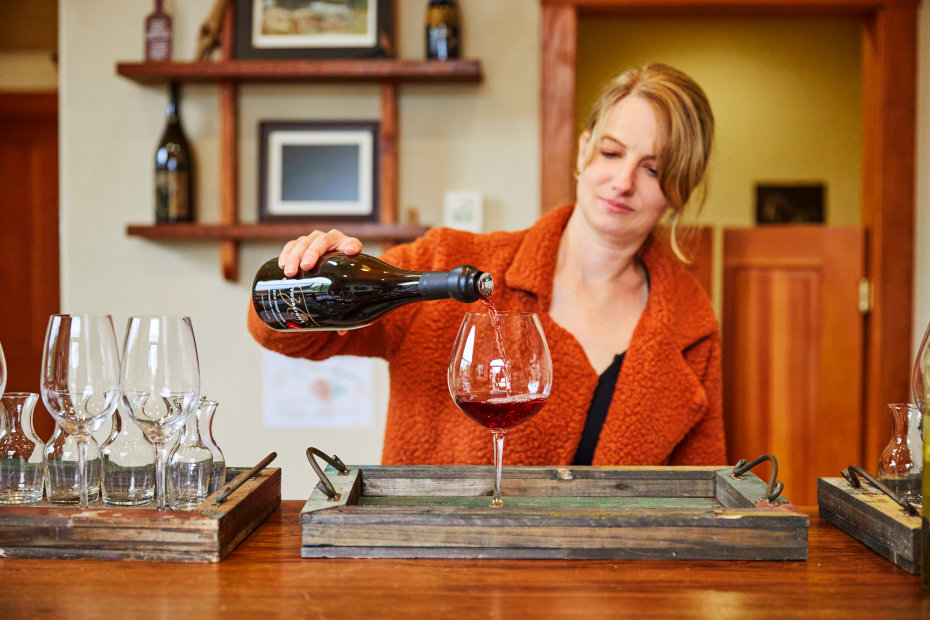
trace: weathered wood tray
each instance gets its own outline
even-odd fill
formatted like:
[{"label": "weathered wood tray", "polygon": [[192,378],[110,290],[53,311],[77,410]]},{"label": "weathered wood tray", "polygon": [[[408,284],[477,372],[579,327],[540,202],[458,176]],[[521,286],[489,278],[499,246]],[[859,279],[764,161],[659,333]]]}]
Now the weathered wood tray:
[{"label": "weathered wood tray", "polygon": [[733,467],[504,467],[503,508],[489,508],[493,471],[490,467],[415,466],[411,467],[352,467],[342,476],[331,465],[325,472],[339,495],[332,502],[317,487],[301,511],[302,557],[481,558],[580,558],[778,560],[806,560],[809,517],[781,497],[771,506],[762,499],[767,485],[750,472],[738,480],[727,475]]},{"label": "weathered wood tray", "polygon": [[920,541],[921,517],[909,515],[889,497],[870,485],[864,484],[859,488],[854,488],[843,478],[818,478],[818,503],[820,516],[849,534],[871,549],[910,573],[915,574],[920,572],[921,558]]},{"label": "weathered wood tray", "polygon": [[[189,562],[219,562],[264,521],[267,516],[280,505],[281,473],[280,468],[268,468],[247,480],[219,506],[210,506],[219,491],[206,500],[194,511],[158,511],[148,507],[112,507],[96,502],[89,508],[65,507],[45,502],[19,505],[0,505],[0,557],[63,558],[82,558],[124,560],[147,560]],[[231,482],[241,476],[248,476],[248,468],[227,468],[227,481]]]}]

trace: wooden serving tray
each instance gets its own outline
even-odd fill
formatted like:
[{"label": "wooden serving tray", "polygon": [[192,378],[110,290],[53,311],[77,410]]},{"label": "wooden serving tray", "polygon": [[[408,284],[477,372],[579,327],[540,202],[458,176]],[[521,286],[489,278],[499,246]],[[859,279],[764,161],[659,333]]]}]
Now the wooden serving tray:
[{"label": "wooden serving tray", "polygon": [[854,488],[843,478],[818,478],[818,503],[820,516],[861,542],[871,549],[910,573],[916,574],[920,573],[921,557],[920,539],[921,517],[908,515],[903,508],[879,490],[865,483],[859,488]]},{"label": "wooden serving tray", "polygon": [[[0,505],[0,557],[61,558],[85,558],[115,560],[144,560],[190,562],[219,562],[264,521],[267,516],[280,505],[281,471],[278,467],[263,470],[253,478],[246,481],[219,506],[211,506],[215,493],[192,511],[158,511],[150,507],[113,507],[95,501],[89,509],[45,503]],[[227,482],[248,474],[248,468],[227,468]]]},{"label": "wooden serving tray", "polygon": [[505,467],[503,474],[503,508],[489,508],[493,468],[473,466],[352,467],[342,476],[331,465],[325,472],[339,495],[332,502],[317,487],[301,511],[302,557],[454,558],[691,559],[728,560],[806,560],[809,517],[781,497],[771,506],[762,499],[767,485],[750,472],[735,480],[728,475],[733,467]]}]

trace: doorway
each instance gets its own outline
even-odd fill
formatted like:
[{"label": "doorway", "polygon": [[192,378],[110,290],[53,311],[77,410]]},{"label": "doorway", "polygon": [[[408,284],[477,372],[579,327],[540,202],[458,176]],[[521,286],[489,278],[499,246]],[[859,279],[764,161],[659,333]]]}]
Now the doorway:
[{"label": "doorway", "polygon": [[885,403],[907,399],[911,360],[908,345],[911,340],[916,99],[917,0],[866,0],[859,2],[772,0],[762,3],[745,0],[679,0],[658,10],[650,0],[542,0],[541,195],[543,210],[571,199],[575,141],[575,102],[578,20],[580,14],[723,17],[746,16],[782,18],[836,16],[856,19],[861,27],[862,123],[862,221],[866,234],[866,276],[871,280],[873,305],[865,321],[863,410],[847,413],[861,418],[864,464],[876,462],[889,433]]},{"label": "doorway", "polygon": [[[4,188],[0,198],[0,265],[4,265],[0,301],[0,339],[7,363],[8,377],[5,390],[38,392],[43,343],[48,315],[59,312],[58,119],[58,92],[24,93],[0,93],[0,187]],[[51,436],[54,424],[40,399],[34,414],[34,428],[44,441]]]}]

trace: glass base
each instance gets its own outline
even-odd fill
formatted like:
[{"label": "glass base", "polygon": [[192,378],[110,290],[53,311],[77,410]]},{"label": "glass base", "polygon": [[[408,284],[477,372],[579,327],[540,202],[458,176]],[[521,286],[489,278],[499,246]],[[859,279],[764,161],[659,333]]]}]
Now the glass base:
[{"label": "glass base", "polygon": [[[73,494],[75,495],[61,496],[57,496],[53,498],[48,498],[48,501],[53,504],[64,505],[79,505],[80,501],[80,494]],[[99,491],[95,493],[88,493],[88,503],[93,503],[99,501]]]},{"label": "glass base", "polygon": [[139,506],[153,503],[154,499],[154,490],[150,493],[139,496],[127,496],[110,494],[108,493],[103,495],[103,503],[107,505],[124,506]]},{"label": "glass base", "polygon": [[42,493],[40,489],[38,492],[32,491],[6,491],[0,492],[0,504],[26,504],[39,502],[42,498]]},{"label": "glass base", "polygon": [[202,497],[200,498],[182,501],[177,501],[169,503],[169,509],[179,511],[191,511],[197,508],[207,497]]}]

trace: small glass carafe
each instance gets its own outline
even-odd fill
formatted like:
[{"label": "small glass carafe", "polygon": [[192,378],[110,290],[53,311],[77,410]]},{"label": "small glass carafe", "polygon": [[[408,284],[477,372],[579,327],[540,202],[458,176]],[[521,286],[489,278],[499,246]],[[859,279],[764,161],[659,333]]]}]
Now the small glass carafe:
[{"label": "small glass carafe", "polygon": [[208,494],[212,494],[219,490],[225,483],[226,473],[226,467],[225,458],[215,439],[213,432],[213,423],[218,406],[218,402],[204,398],[196,413],[201,439],[210,451],[213,459],[211,478]]},{"label": "small glass carafe", "polygon": [[[67,432],[57,423],[53,434],[45,448],[44,457],[46,495],[48,502],[64,504],[76,504],[80,503],[79,462],[78,445],[74,436]],[[88,502],[98,501],[100,492],[100,445],[94,437],[90,436],[87,442],[87,492]]]},{"label": "small glass carafe", "polygon": [[101,491],[103,502],[110,505],[140,505],[149,503],[154,499],[155,489],[155,449],[138,427],[125,412],[121,402],[112,418],[113,422],[111,432],[101,447]]},{"label": "small glass carafe", "polygon": [[917,507],[921,505],[921,490],[923,442],[921,435],[921,412],[915,403],[895,403],[887,405],[893,422],[893,433],[880,458],[878,466],[878,479],[896,494]]},{"label": "small glass carafe", "polygon": [[0,417],[3,421],[0,433],[0,504],[17,504],[37,502],[42,499],[44,475],[43,460],[44,444],[34,431],[32,420],[34,408],[38,400],[38,394],[26,392],[12,392],[1,395],[0,404]]},{"label": "small glass carafe", "polygon": [[167,461],[167,503],[172,510],[191,510],[206,499],[209,493],[213,464],[212,454],[201,438],[197,413],[192,413],[187,419],[181,431],[178,441],[169,453]]}]

